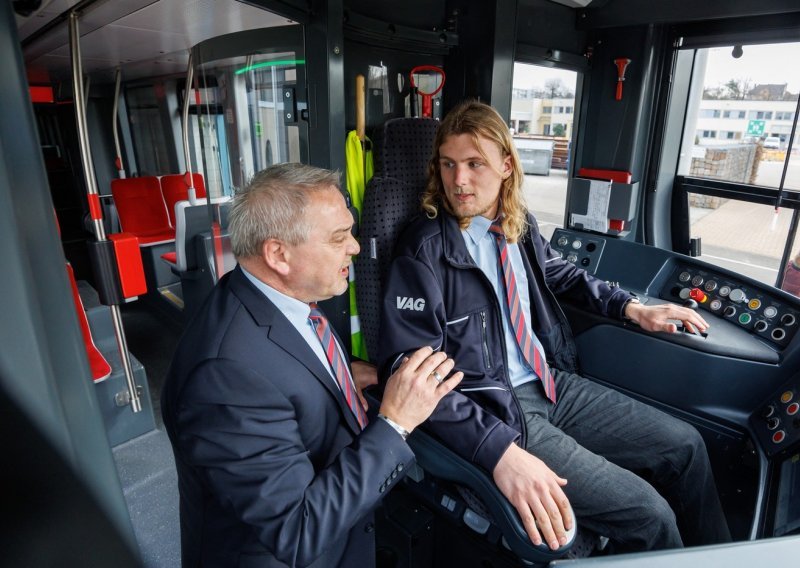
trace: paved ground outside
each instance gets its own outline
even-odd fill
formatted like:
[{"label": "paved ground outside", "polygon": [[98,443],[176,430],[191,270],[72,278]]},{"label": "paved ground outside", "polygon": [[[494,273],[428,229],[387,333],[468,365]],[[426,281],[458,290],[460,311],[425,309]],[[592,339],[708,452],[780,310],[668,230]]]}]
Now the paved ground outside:
[{"label": "paved ground outside", "polygon": [[[729,200],[717,209],[691,208],[691,236],[702,238],[702,260],[721,266],[771,285],[775,283],[793,211],[782,207],[777,214],[772,206]],[[525,175],[524,195],[529,208],[534,212],[545,236],[549,238],[557,227],[563,226],[568,176],[565,170],[551,170],[549,176]],[[761,162],[759,169],[758,184],[778,187],[783,168],[782,162]],[[800,188],[800,158],[793,158],[788,169],[785,186],[789,188]],[[800,247],[800,238],[796,238],[792,251],[796,252]]]},{"label": "paved ground outside", "polygon": [[566,170],[551,169],[549,176],[535,175],[525,175],[524,194],[528,208],[533,212],[545,237],[549,239],[556,228],[564,226],[568,178]]}]

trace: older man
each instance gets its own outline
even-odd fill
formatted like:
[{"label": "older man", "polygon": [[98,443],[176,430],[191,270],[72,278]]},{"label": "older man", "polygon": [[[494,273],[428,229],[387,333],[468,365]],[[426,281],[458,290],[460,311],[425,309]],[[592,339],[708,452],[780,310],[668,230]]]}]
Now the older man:
[{"label": "older man", "polygon": [[298,164],[279,164],[260,173],[235,197],[229,219],[232,247],[239,266],[222,278],[187,330],[178,347],[163,392],[164,421],[174,449],[179,479],[183,566],[372,566],[375,561],[372,510],[408,469],[414,457],[404,438],[432,412],[437,402],[460,381],[461,372],[445,381],[454,366],[451,359],[426,347],[408,355],[390,380],[377,416],[368,416],[359,398],[360,387],[371,381],[367,372],[353,373],[337,336],[316,303],[347,290],[350,258],[360,250],[351,233],[353,220],[338,186],[336,173]]}]

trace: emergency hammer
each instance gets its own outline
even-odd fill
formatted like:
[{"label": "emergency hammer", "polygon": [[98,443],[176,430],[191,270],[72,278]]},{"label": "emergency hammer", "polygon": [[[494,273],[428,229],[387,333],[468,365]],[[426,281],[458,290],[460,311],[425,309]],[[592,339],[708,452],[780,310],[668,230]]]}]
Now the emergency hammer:
[{"label": "emergency hammer", "polygon": [[618,79],[616,87],[616,94],[615,98],[618,102],[622,99],[623,85],[624,80],[625,82],[625,73],[627,67],[631,61],[631,59],[625,58],[618,58],[613,60],[617,68],[618,74]]}]

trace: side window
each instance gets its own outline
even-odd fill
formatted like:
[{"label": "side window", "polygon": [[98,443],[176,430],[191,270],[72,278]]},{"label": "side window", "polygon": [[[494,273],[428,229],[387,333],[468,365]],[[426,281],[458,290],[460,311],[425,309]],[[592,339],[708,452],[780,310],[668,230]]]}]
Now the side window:
[{"label": "side window", "polygon": [[[194,171],[199,171],[204,177],[206,189],[212,197],[233,194],[232,180],[224,120],[224,110],[220,102],[220,86],[216,78],[209,73],[205,77],[204,81],[197,80],[189,93],[191,103],[189,107],[189,137],[191,157]],[[178,81],[179,106],[183,109],[183,99],[186,94],[185,81]]]},{"label": "side window", "polygon": [[196,66],[196,74],[203,84],[217,86],[203,89],[199,92],[200,104],[196,105],[199,126],[195,126],[195,139],[201,143],[198,148],[203,160],[219,162],[208,173],[218,172],[222,182],[222,193],[227,194],[235,187],[242,187],[257,172],[275,163],[304,161],[303,140],[306,136],[304,122],[297,118],[295,96],[303,91],[303,84],[298,78],[305,61],[294,52],[282,52],[275,54],[252,54],[202,62]]},{"label": "side window", "polygon": [[566,204],[566,198],[571,147],[573,138],[575,100],[577,72],[516,62],[514,67],[513,90],[510,125],[525,174],[525,196],[528,207],[535,216],[545,237],[549,239],[556,228],[563,227]]},{"label": "side window", "polygon": [[697,49],[694,56],[694,72],[688,102],[678,171],[688,196],[690,213],[690,236],[702,238],[702,259],[800,295],[800,240],[797,236],[798,212],[794,208],[800,188],[800,152],[796,142],[790,148],[790,140],[800,92],[800,67],[785,64],[800,59],[800,43],[727,46]]}]

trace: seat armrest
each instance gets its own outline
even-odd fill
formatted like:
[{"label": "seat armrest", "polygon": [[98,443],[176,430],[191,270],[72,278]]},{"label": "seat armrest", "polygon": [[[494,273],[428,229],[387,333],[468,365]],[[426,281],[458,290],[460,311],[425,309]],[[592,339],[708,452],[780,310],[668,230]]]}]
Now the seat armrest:
[{"label": "seat armrest", "polygon": [[465,460],[429,434],[418,428],[408,437],[408,442],[415,454],[418,465],[433,476],[468,488],[478,496],[492,515],[492,519],[503,535],[507,545],[516,555],[525,560],[537,563],[547,562],[564,556],[574,543],[577,533],[576,523],[567,534],[568,543],[556,550],[551,550],[546,544],[534,545],[528,537],[517,511],[496,486],[495,482],[482,468]]}]

